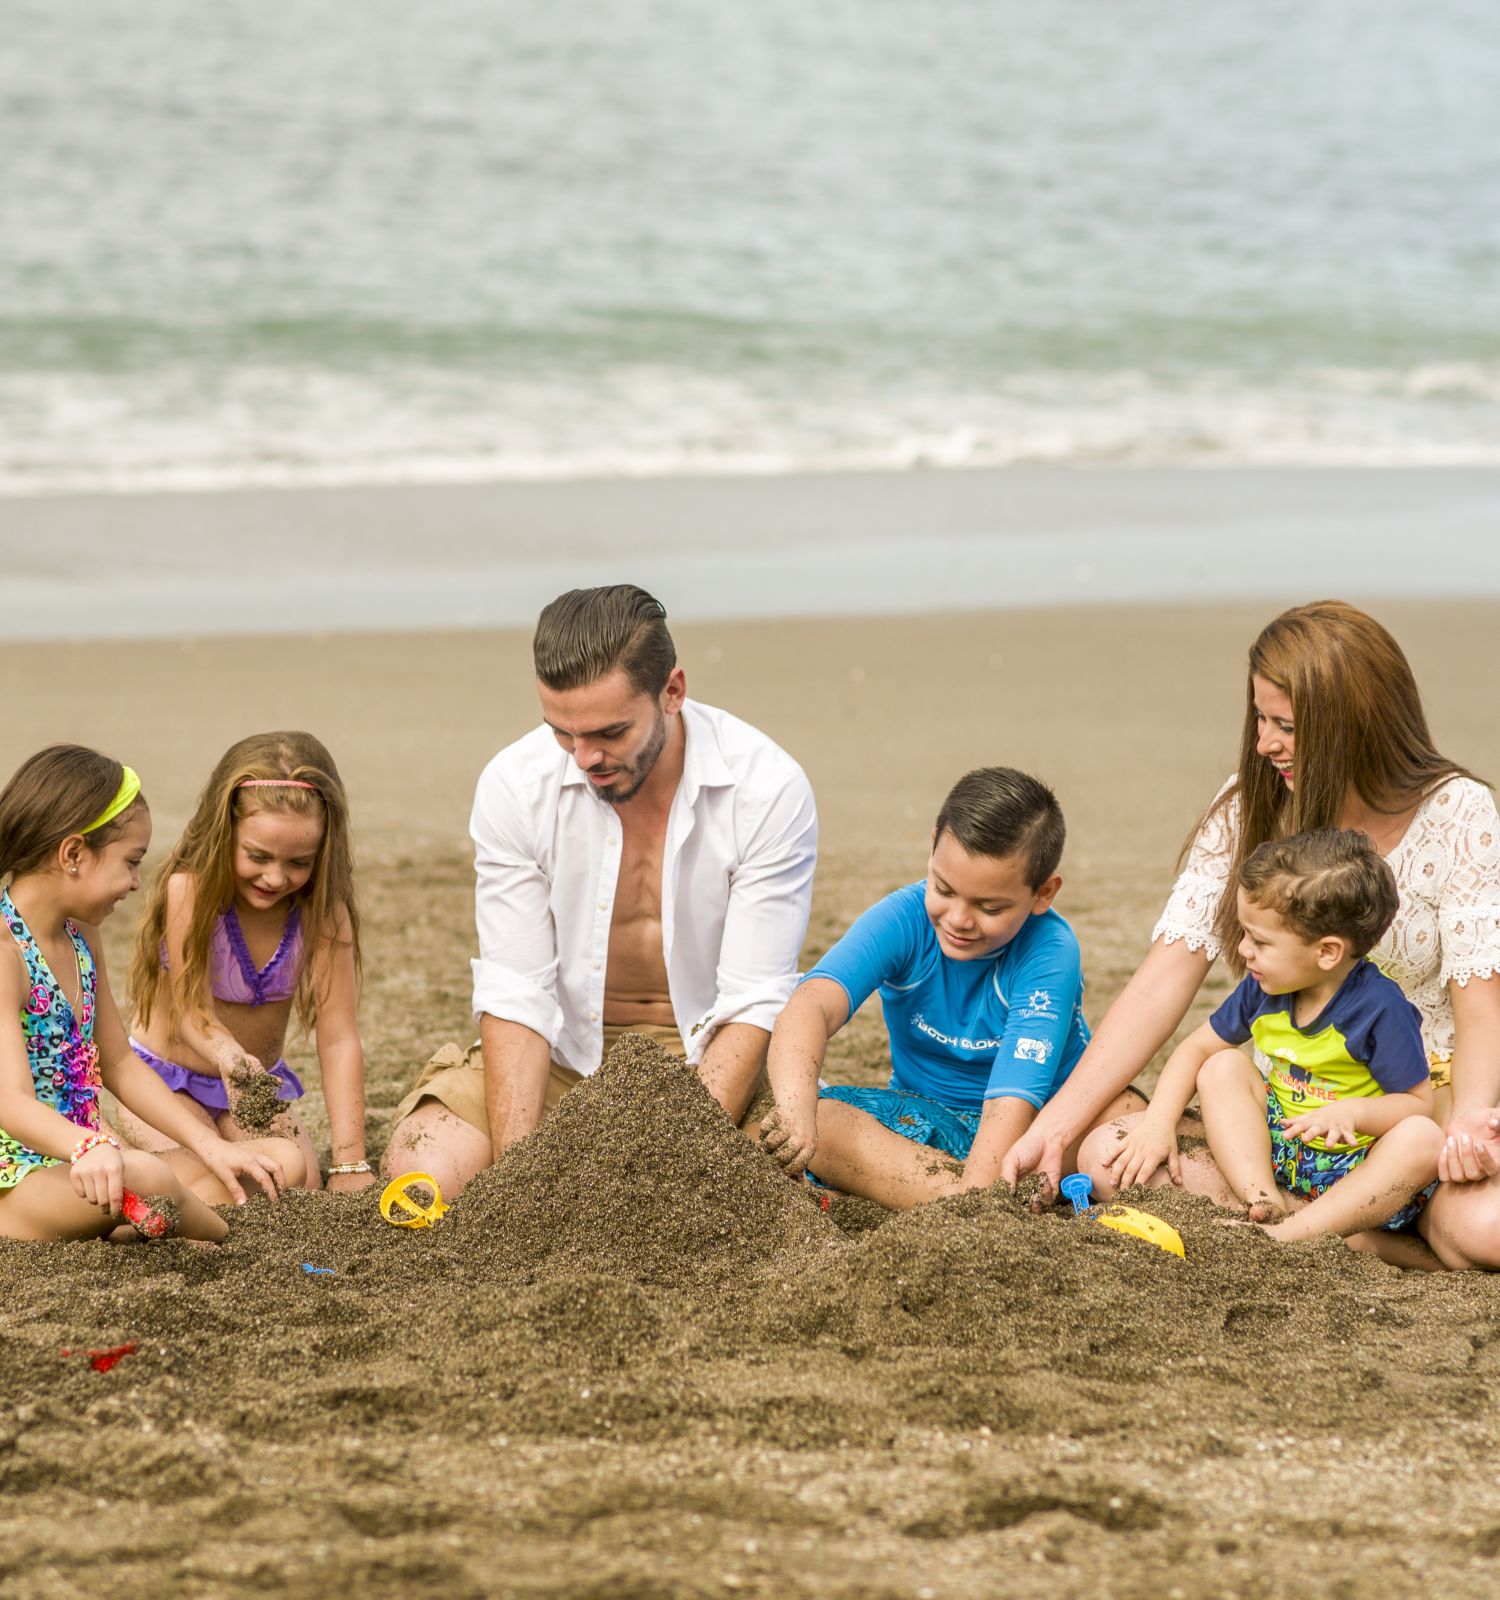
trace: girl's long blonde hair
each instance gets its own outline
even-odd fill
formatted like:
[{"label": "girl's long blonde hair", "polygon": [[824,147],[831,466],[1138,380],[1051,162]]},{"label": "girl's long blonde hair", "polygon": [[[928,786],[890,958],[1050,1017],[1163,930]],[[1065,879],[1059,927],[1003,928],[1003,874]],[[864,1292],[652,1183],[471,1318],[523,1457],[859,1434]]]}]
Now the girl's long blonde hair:
[{"label": "girl's long blonde hair", "polygon": [[[273,812],[322,820],[323,832],[310,878],[297,896],[305,955],[295,988],[296,1013],[305,1028],[313,1027],[321,998],[313,982],[317,953],[338,935],[340,907],[346,908],[357,971],[360,965],[359,918],[355,895],[347,797],[333,759],[321,742],[306,732],[284,731],[253,735],[234,744],[218,762],[179,841],[154,877],[137,933],[130,987],[142,1026],[148,1025],[156,1002],[164,993],[172,1029],[183,1014],[207,1022],[211,1013],[208,966],[214,924],[233,901],[234,824],[254,812]],[[168,883],[175,873],[190,874],[196,885],[181,964],[164,974],[161,953],[166,932]],[[246,783],[286,779],[312,787],[243,787]]]},{"label": "girl's long blonde hair", "polygon": [[[1346,798],[1352,790],[1373,811],[1393,816],[1409,810],[1443,780],[1474,775],[1436,751],[1409,663],[1391,634],[1370,616],[1345,602],[1325,599],[1283,612],[1262,631],[1249,651],[1245,717],[1237,776],[1209,808],[1199,827],[1237,799],[1239,812],[1229,883],[1234,884],[1244,861],[1264,842],[1313,830],[1339,827]],[[1295,744],[1295,786],[1289,791],[1268,760],[1259,754],[1253,680],[1256,675],[1276,685],[1291,701]],[[1236,896],[1229,890],[1220,900],[1214,933],[1234,974],[1242,976]],[[1196,828],[1183,848],[1184,858],[1198,832]]]}]

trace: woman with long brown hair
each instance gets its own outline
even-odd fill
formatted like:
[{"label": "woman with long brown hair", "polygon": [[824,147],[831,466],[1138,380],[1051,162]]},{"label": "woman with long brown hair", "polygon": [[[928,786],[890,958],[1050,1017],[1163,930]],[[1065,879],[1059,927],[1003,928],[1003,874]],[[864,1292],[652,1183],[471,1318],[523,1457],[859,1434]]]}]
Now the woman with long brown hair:
[{"label": "woman with long brown hair", "polygon": [[[1437,1093],[1437,1117],[1445,1131],[1439,1188],[1421,1217],[1421,1231],[1444,1266],[1500,1266],[1500,924],[1500,822],[1490,790],[1434,747],[1411,668],[1392,636],[1376,620],[1342,601],[1321,601],[1287,611],[1266,626],[1250,650],[1244,727],[1238,769],[1211,804],[1185,850],[1181,871],[1142,963],[1106,1014],[1072,1076],[1009,1153],[1001,1174],[1007,1182],[1034,1170],[1055,1190],[1064,1149],[1142,1068],[1179,1025],[1215,959],[1222,955],[1238,977],[1236,904],[1226,889],[1247,857],[1263,842],[1322,827],[1354,828],[1368,835],[1395,873],[1400,900],[1396,919],[1371,956],[1418,1009]],[[1202,1156],[1172,1161],[1171,1181],[1211,1192],[1216,1175]],[[1115,1133],[1106,1128],[1080,1160],[1098,1163]],[[1336,1232],[1353,1233],[1383,1220],[1360,1215],[1340,1219]]]}]

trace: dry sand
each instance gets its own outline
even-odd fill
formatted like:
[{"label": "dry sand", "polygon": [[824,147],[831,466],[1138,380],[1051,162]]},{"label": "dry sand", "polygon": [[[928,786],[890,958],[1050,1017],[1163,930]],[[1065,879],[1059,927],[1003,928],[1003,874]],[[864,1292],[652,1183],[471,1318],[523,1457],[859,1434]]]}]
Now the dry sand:
[{"label": "dry sand", "polygon": [[[1005,1194],[972,1197],[892,1219],[857,1201],[820,1209],[741,1142],[692,1078],[650,1049],[628,1048],[428,1232],[388,1229],[368,1195],[251,1203],[224,1248],[0,1245],[0,1577],[26,1595],[372,1594],[787,1597],[1116,1596],[1493,1593],[1500,1570],[1500,1282],[1477,1276],[1404,1276],[1331,1243],[1290,1249],[1213,1225],[1208,1207],[1174,1195],[1150,1199],[1184,1233],[1187,1261],[1063,1215],[1034,1219]],[[1072,824],[1061,908],[1081,931],[1095,1019],[1143,949],[1183,833],[1233,761],[1244,648],[1267,608],[1108,611],[678,629],[693,692],[757,721],[804,762],[817,788],[825,833],[809,954],[875,896],[919,873],[932,812],[952,776],[983,761],[1012,761],[1055,783]],[[435,1043],[467,1033],[470,871],[463,828],[475,773],[491,752],[533,722],[523,636],[461,635],[0,648],[8,695],[0,768],[55,737],[96,741],[141,769],[164,847],[222,746],[257,727],[306,725],[328,740],[349,779],[359,834],[369,973],[361,1013],[369,1067],[372,1156],[416,1065]],[[1500,774],[1486,663],[1500,607],[1379,607],[1416,662],[1442,746],[1484,774]],[[883,1074],[882,1029],[869,1015],[838,1040],[830,1076],[869,1083]],[[107,929],[111,971],[122,972],[131,905]],[[106,1373],[86,1352],[137,1344]],[[290,1059],[315,1084],[316,1060],[303,1042]]]}]

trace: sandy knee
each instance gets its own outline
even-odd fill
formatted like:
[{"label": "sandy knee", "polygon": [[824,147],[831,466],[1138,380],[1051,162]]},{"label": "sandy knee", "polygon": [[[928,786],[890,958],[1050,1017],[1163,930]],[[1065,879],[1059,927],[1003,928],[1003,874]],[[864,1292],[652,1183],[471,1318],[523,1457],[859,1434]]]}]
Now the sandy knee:
[{"label": "sandy knee", "polygon": [[300,1142],[283,1136],[256,1140],[254,1148],[278,1162],[287,1188],[307,1187],[309,1167]]},{"label": "sandy knee", "polygon": [[1472,1269],[1500,1271],[1500,1183],[1493,1181],[1473,1184],[1440,1184],[1419,1218],[1419,1230],[1444,1266],[1454,1270]]},{"label": "sandy knee", "polygon": [[1130,1129],[1141,1113],[1134,1113],[1098,1127],[1085,1136],[1078,1150],[1077,1168],[1092,1180],[1095,1199],[1111,1198],[1118,1191],[1113,1176],[1105,1161],[1129,1135]]},{"label": "sandy knee", "polygon": [[181,1192],[179,1181],[169,1164],[158,1155],[141,1151],[127,1150],[122,1153],[125,1187],[143,1196],[176,1195]]},{"label": "sandy knee", "polygon": [[1254,1066],[1239,1049],[1228,1048],[1214,1053],[1205,1060],[1197,1075],[1200,1089],[1206,1084],[1216,1086],[1245,1082],[1252,1077],[1258,1080],[1259,1074]]},{"label": "sandy knee", "polygon": [[1403,1119],[1383,1136],[1381,1141],[1417,1159],[1430,1160],[1435,1173],[1444,1138],[1443,1130],[1430,1117],[1415,1115]]},{"label": "sandy knee", "polygon": [[492,1162],[492,1145],[487,1135],[460,1117],[441,1102],[429,1098],[418,1105],[396,1128],[380,1160],[381,1176],[388,1181],[411,1171],[423,1171],[437,1179],[446,1198],[455,1198],[473,1177]]}]

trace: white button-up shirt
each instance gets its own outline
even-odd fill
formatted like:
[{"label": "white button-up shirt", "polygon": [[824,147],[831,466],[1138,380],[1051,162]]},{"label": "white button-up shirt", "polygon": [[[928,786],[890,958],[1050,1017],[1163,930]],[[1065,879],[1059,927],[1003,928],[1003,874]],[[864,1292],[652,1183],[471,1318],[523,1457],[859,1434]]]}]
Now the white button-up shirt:
[{"label": "white button-up shirt", "polygon": [[[690,700],[683,702],[684,768],[666,823],[661,901],[663,953],[672,1007],[689,1062],[698,1062],[717,1027],[735,1021],[770,1030],[796,984],[798,958],[809,919],[818,830],[812,790],[799,765],[757,729],[724,712]],[[554,1060],[586,1075],[602,1063],[605,966],[624,834],[619,817],[544,725],[497,754],[479,778],[470,826],[476,849],[478,959],[473,961],[473,1011],[524,1025],[548,1040]]]}]

